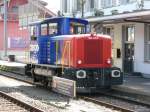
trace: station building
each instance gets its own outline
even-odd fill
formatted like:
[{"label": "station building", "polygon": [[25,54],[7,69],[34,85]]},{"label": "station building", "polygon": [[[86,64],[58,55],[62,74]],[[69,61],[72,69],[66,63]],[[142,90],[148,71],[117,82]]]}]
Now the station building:
[{"label": "station building", "polygon": [[[126,73],[134,73],[139,74],[139,73],[143,74],[144,77],[146,77],[150,78],[150,6],[150,1],[148,0],[95,0],[84,0],[84,16],[90,23],[89,29],[94,29],[97,33],[101,33],[111,35],[113,41],[112,46],[113,44],[113,50],[112,55],[114,62],[113,62],[115,66],[119,67]],[[82,0],[66,0],[62,0],[61,10],[64,15],[69,16],[81,17],[82,1],[81,3]]]},{"label": "station building", "polygon": [[[51,11],[46,8],[47,3],[39,0],[9,0],[7,3],[8,16],[7,25],[7,47],[8,45],[7,52],[8,50],[7,55],[15,55],[16,59],[16,61],[25,61],[27,56],[26,56],[29,49],[30,40],[30,36],[28,26],[30,22],[37,21],[40,19],[43,19],[49,17],[55,16],[55,14]],[[3,0],[0,0],[0,39],[0,59],[3,59],[4,55],[4,16],[4,7]]]}]

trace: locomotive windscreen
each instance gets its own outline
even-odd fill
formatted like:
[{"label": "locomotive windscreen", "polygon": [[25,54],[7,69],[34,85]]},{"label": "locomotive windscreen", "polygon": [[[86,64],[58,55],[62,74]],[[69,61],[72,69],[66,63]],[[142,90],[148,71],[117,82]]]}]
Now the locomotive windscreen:
[{"label": "locomotive windscreen", "polygon": [[83,63],[90,64],[102,64],[103,62],[103,44],[102,40],[99,40],[95,39],[97,40],[93,39],[95,40],[89,39],[91,40],[85,40],[84,45],[84,57],[85,55],[84,59],[85,57],[85,62]]}]

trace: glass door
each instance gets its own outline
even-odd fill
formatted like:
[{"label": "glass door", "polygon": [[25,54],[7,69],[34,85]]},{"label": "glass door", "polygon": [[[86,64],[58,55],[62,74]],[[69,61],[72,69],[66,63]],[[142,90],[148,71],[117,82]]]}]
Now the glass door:
[{"label": "glass door", "polygon": [[123,65],[123,69],[125,73],[130,73],[134,72],[134,45],[135,33],[135,29],[134,25],[130,25],[128,26],[124,26],[123,31],[124,44],[122,45],[124,45],[123,49],[124,47],[124,52]]}]

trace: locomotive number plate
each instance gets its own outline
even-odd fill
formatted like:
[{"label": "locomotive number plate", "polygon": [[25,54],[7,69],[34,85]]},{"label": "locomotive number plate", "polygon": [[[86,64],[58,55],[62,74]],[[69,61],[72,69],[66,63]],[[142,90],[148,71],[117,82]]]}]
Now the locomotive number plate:
[{"label": "locomotive number plate", "polygon": [[58,93],[71,97],[76,97],[76,81],[71,80],[67,79],[54,76],[53,77],[52,86],[52,90]]}]

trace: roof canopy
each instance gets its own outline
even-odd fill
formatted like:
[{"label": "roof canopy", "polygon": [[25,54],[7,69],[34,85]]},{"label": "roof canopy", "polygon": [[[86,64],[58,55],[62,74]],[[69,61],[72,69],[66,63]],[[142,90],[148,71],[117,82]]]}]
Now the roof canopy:
[{"label": "roof canopy", "polygon": [[101,23],[110,23],[125,22],[133,22],[146,23],[150,23],[150,10],[138,10],[140,11],[136,11],[127,13],[123,13],[115,15],[111,15],[102,17],[96,17],[88,18],[87,20],[91,23],[98,23],[96,22]]}]

